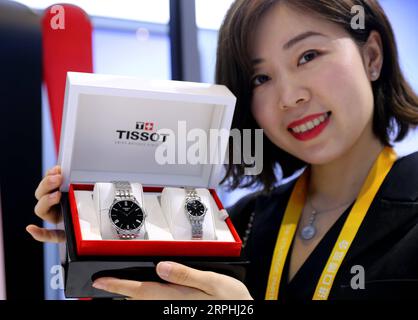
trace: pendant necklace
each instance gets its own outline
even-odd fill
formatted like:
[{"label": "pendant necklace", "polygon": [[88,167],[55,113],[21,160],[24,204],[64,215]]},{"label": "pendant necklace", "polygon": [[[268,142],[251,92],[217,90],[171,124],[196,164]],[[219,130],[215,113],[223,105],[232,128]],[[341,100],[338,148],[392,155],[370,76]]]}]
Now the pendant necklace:
[{"label": "pendant necklace", "polygon": [[308,199],[308,203],[310,207],[311,209],[312,207],[311,215],[309,219],[308,225],[307,225],[301,229],[300,235],[303,240],[310,240],[316,235],[317,231],[317,230],[314,224],[316,216],[319,213],[329,212],[343,207],[346,206],[352,202],[350,202],[346,203],[335,208],[330,209],[321,211],[319,211],[313,206],[311,201],[309,197]]}]

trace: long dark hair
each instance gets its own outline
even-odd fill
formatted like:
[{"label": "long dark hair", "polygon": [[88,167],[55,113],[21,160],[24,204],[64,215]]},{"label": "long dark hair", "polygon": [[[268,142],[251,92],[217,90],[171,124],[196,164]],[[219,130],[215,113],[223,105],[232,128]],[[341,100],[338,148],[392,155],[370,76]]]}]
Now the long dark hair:
[{"label": "long dark hair", "polygon": [[[375,101],[373,124],[373,132],[384,145],[391,146],[391,138],[396,142],[401,141],[412,127],[418,125],[418,98],[405,79],[399,66],[398,55],[394,34],[392,28],[384,11],[376,0],[299,0],[295,1],[281,0],[237,0],[229,9],[219,33],[216,72],[216,82],[227,86],[237,96],[237,102],[232,127],[239,130],[259,128],[251,112],[252,88],[251,79],[252,69],[249,51],[252,32],[256,27],[263,15],[273,6],[281,2],[300,10],[326,19],[344,28],[360,48],[366,43],[371,31],[376,31],[381,35],[384,59],[380,78],[372,84]],[[270,192],[279,180],[275,173],[279,165],[282,171],[282,179],[287,178],[306,165],[303,161],[280,149],[264,136],[263,172],[259,175],[253,176],[244,176],[245,164],[234,164],[232,160],[233,153],[231,144],[229,150],[230,161],[226,168],[226,174],[221,183],[227,182],[231,190],[240,187],[263,186],[265,192]],[[351,24],[353,16],[351,10],[354,5],[363,6],[365,13],[365,29],[352,29]]]}]

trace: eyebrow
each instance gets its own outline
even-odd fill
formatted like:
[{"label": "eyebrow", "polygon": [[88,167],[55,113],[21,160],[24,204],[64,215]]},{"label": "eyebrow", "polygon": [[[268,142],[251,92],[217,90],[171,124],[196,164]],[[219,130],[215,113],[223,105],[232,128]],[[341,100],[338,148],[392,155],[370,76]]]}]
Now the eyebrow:
[{"label": "eyebrow", "polygon": [[288,50],[289,49],[293,46],[297,44],[297,43],[306,39],[310,37],[317,36],[327,37],[327,36],[321,33],[313,31],[308,31],[303,33],[302,33],[288,41],[283,47],[284,50]]},{"label": "eyebrow", "polygon": [[[327,37],[327,36],[321,33],[313,31],[308,31],[298,35],[290,40],[283,46],[283,50],[288,50],[299,42],[300,42],[310,37],[317,36]],[[252,60],[252,63],[255,67],[255,65],[259,64],[264,61],[264,60],[260,58],[257,58]]]}]

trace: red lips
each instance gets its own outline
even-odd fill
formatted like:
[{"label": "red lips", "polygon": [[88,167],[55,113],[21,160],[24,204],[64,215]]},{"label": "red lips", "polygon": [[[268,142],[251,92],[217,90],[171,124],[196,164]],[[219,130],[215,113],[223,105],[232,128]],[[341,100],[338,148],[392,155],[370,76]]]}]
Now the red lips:
[{"label": "red lips", "polygon": [[326,112],[324,113],[320,113],[311,115],[304,118],[300,120],[295,121],[289,124],[287,128],[290,129],[306,123],[309,121],[313,120],[323,115],[326,116],[327,113]]},{"label": "red lips", "polygon": [[[297,140],[302,141],[308,141],[313,139],[320,135],[323,131],[328,125],[330,121],[331,115],[331,113],[327,113],[325,121],[316,126],[312,129],[302,132],[297,133],[292,130],[290,126],[289,127],[289,131]],[[321,116],[323,114],[318,114],[320,115],[315,115],[307,117],[305,119],[295,122],[291,125],[297,126],[297,123],[300,123],[302,124],[306,122]],[[306,121],[304,122],[301,123],[301,121]]]}]

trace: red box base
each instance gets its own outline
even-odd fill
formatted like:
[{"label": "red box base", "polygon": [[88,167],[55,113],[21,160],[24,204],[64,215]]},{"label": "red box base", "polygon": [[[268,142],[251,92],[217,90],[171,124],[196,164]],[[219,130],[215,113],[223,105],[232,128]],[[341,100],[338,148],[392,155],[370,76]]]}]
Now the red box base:
[{"label": "red box base", "polygon": [[[158,241],[148,240],[140,241],[118,240],[83,240],[82,237],[74,191],[79,190],[93,191],[93,185],[87,185],[75,184],[70,186],[69,193],[69,199],[76,246],[77,255],[82,256],[198,256],[235,257],[239,257],[241,253],[242,242],[229,217],[225,220],[234,238],[235,242],[212,241],[199,240],[187,241]],[[209,190],[215,201],[219,209],[223,209],[222,204],[214,189]],[[162,192],[163,187],[148,187],[144,186],[144,193],[149,192]]]}]

